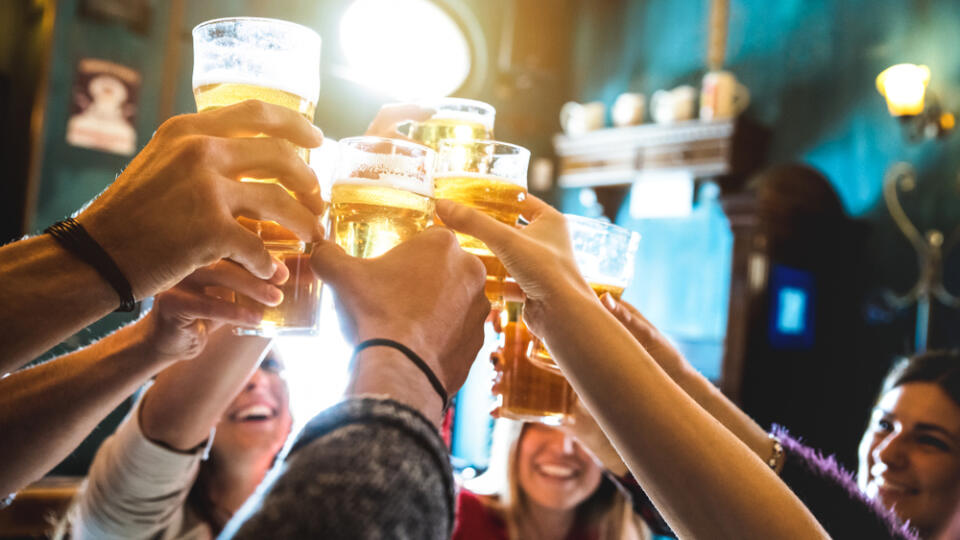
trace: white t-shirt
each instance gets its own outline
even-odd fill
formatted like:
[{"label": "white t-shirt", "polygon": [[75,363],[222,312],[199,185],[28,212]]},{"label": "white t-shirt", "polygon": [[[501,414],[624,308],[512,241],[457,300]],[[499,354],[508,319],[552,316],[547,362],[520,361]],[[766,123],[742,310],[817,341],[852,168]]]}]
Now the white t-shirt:
[{"label": "white t-shirt", "polygon": [[103,442],[97,453],[88,475],[69,514],[71,538],[79,540],[98,539],[212,540],[213,536],[211,528],[184,504],[196,477],[204,454],[202,449],[192,453],[180,453],[162,447],[150,441],[143,435],[138,422],[139,400],[116,432]]}]

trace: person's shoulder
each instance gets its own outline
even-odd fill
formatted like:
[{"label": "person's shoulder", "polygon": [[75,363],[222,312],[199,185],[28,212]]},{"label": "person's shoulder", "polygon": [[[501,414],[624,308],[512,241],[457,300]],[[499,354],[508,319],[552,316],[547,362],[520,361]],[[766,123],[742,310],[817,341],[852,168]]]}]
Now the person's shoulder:
[{"label": "person's shoulder", "polygon": [[491,497],[476,494],[466,489],[460,489],[457,499],[456,520],[452,540],[507,540],[506,524],[494,508],[496,501]]}]

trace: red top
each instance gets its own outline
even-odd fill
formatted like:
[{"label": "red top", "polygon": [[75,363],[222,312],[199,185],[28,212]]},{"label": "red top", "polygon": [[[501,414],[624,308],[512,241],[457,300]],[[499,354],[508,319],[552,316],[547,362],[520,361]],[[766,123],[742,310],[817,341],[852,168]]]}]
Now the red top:
[{"label": "red top", "polygon": [[[508,540],[507,528],[505,522],[483,503],[481,497],[465,489],[461,489],[458,496],[456,514],[456,520],[452,540]],[[566,540],[598,540],[598,534],[580,530],[575,527],[568,536]]]}]

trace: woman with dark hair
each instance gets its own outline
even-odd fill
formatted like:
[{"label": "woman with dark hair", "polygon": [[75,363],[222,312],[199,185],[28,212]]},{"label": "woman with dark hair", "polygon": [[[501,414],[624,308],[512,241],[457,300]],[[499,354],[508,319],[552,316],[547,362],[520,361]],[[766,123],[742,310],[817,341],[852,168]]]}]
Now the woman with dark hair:
[{"label": "woman with dark hair", "polygon": [[857,477],[860,489],[870,498],[893,510],[899,518],[917,530],[922,538],[933,538],[944,531],[960,501],[960,354],[956,351],[937,351],[902,360],[895,364],[885,379],[859,447],[859,469]]},{"label": "woman with dark hair", "polygon": [[292,424],[286,383],[282,377],[282,362],[275,353],[266,351],[271,342],[265,338],[233,336],[231,327],[224,327],[210,335],[210,342],[197,359],[177,363],[160,373],[115,432],[98,450],[89,474],[64,523],[72,538],[106,538],[213,539],[261,483],[290,434]]}]

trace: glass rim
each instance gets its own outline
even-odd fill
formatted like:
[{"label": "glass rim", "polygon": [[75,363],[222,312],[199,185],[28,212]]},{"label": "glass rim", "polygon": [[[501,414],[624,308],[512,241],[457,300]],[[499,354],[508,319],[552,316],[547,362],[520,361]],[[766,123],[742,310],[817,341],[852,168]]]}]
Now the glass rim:
[{"label": "glass rim", "polygon": [[348,137],[337,140],[337,145],[346,145],[352,147],[351,143],[359,142],[382,143],[387,143],[395,146],[401,148],[420,151],[427,157],[436,156],[437,152],[425,145],[414,142],[401,139],[378,136],[370,135],[361,135],[357,136]]},{"label": "glass rim", "polygon": [[641,237],[640,233],[631,230],[606,220],[599,218],[593,218],[580,215],[564,213],[564,218],[570,222],[577,223],[594,228],[601,228],[606,230],[606,232],[629,236],[632,244],[634,236],[638,242]]},{"label": "glass rim", "polygon": [[444,147],[451,147],[475,145],[480,146],[491,146],[509,148],[517,151],[512,154],[502,154],[495,151],[495,155],[506,155],[527,156],[528,161],[531,155],[531,151],[525,147],[511,143],[490,139],[454,139],[448,138],[439,140],[437,147],[437,152],[439,155]]},{"label": "glass rim", "polygon": [[440,106],[447,104],[469,106],[474,107],[482,112],[496,115],[496,109],[489,103],[478,100],[468,98],[452,97],[446,97],[420,100],[419,105],[425,107],[436,109]]},{"label": "glass rim", "polygon": [[316,42],[318,47],[322,45],[322,38],[319,33],[307,26],[287,20],[264,17],[256,17],[243,16],[239,17],[223,17],[209,20],[199,23],[192,29],[191,34],[195,41],[198,36],[198,32],[202,29],[206,27],[228,22],[270,23],[279,26],[286,26],[295,30],[309,37]]}]

